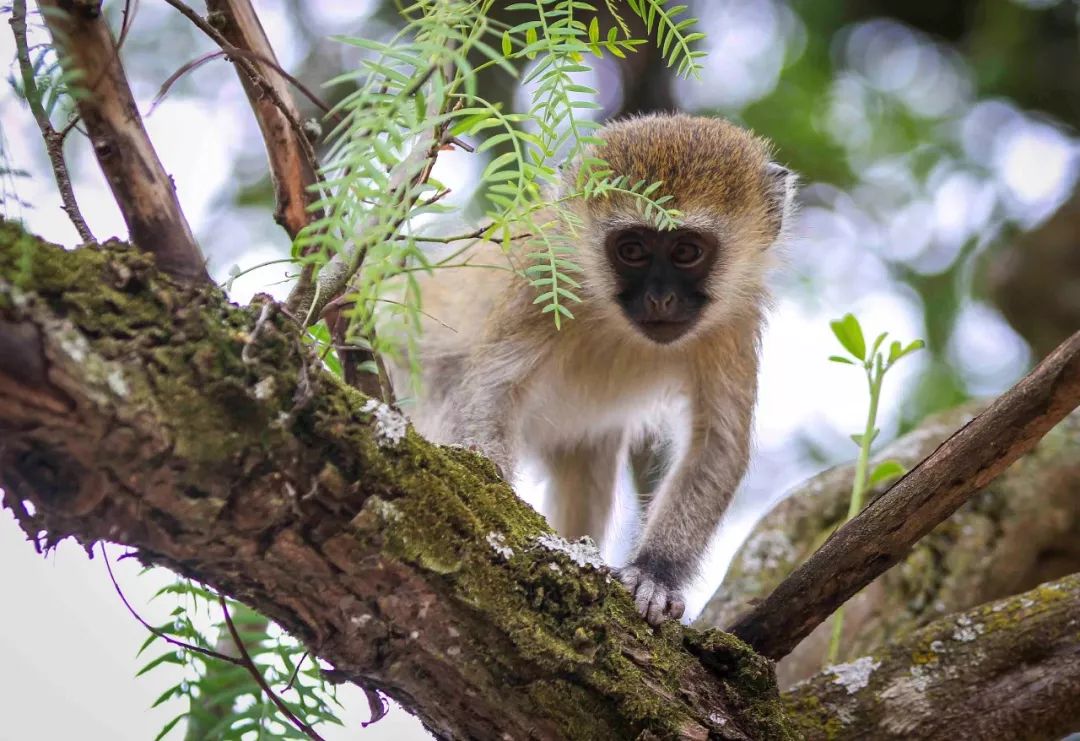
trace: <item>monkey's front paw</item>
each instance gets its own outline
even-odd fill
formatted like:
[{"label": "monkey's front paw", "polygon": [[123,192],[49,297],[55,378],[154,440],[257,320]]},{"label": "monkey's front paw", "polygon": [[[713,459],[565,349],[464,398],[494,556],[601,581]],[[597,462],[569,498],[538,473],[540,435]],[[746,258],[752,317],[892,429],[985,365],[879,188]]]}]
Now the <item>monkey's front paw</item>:
[{"label": "monkey's front paw", "polygon": [[638,566],[630,565],[619,570],[618,575],[633,597],[638,610],[651,625],[658,625],[666,619],[680,619],[685,611],[685,600],[681,591],[665,584]]}]

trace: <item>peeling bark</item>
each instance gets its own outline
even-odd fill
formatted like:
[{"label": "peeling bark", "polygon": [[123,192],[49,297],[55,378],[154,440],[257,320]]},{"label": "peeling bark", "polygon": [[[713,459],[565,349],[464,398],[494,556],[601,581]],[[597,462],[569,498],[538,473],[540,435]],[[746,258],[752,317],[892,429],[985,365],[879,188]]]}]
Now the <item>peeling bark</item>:
[{"label": "peeling bark", "polygon": [[1057,739],[1080,728],[1080,579],[1080,575],[1073,575],[1024,593],[939,620],[854,662],[829,668],[791,690],[783,697],[803,739],[964,739],[968,741],[1008,739]]},{"label": "peeling bark", "polygon": [[602,567],[589,565],[581,548],[563,548],[540,516],[519,500],[485,460],[463,449],[430,445],[412,432],[396,412],[347,388],[317,367],[291,321],[265,302],[238,310],[211,287],[182,286],[155,271],[150,256],[117,242],[67,253],[0,221],[0,479],[5,501],[33,542],[45,547],[70,536],[87,546],[102,539],[134,547],[142,559],[205,582],[274,619],[334,667],[338,676],[388,693],[442,738],[664,738],[779,739],[792,737],[783,714],[771,665],[731,636],[668,625],[655,632],[638,616],[626,592]]},{"label": "peeling bark", "polygon": [[[1035,587],[1039,583],[1080,571],[1080,427],[1080,412],[1074,412],[1055,428],[1038,445],[916,545],[900,564],[882,575],[847,603],[841,657],[846,659],[865,654],[945,615]],[[835,467],[804,483],[759,523],[733,561],[727,577],[698,620],[699,627],[729,625],[746,606],[768,594],[845,519],[854,466]],[[954,430],[967,422],[986,405],[978,402],[927,418],[917,429],[883,448],[874,460],[897,459],[909,468],[929,454]],[[824,665],[832,624],[827,620],[776,666],[781,689],[814,674]],[[886,486],[880,486],[869,495],[879,497]]]}]

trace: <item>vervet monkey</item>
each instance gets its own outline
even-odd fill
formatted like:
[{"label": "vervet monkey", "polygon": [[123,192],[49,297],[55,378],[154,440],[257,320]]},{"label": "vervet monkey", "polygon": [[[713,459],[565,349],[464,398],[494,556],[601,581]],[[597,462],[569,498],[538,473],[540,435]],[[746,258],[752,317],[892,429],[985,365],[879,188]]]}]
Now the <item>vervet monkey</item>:
[{"label": "vervet monkey", "polygon": [[[651,115],[612,122],[597,132],[603,143],[590,151],[631,182],[662,183],[658,193],[674,196],[667,205],[681,211],[678,229],[657,232],[626,193],[571,201],[569,208],[579,221],[570,240],[581,302],[569,304],[574,316],[557,330],[550,315],[533,303],[539,292],[518,272],[474,267],[440,270],[420,281],[424,324],[419,353],[423,393],[409,411],[418,430],[435,442],[473,445],[493,460],[510,480],[524,460],[538,461],[548,473],[554,527],[565,537],[602,537],[629,445],[656,433],[674,440],[674,461],[649,505],[633,560],[619,572],[641,613],[653,624],[683,615],[684,594],[746,468],[757,385],[759,341],[768,298],[765,281],[774,242],[780,238],[791,208],[796,176],[771,161],[767,142],[724,120],[678,115]],[[497,245],[485,244],[472,251],[472,264],[506,265],[506,259]],[[564,167],[562,194],[573,193],[580,163]],[[520,267],[535,245],[512,249],[510,261]]]}]

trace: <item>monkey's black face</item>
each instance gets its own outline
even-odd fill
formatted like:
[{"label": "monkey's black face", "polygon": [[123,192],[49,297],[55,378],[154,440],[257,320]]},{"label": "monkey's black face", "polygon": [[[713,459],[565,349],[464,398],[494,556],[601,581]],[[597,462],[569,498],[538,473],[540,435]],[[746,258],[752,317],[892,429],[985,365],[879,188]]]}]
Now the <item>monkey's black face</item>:
[{"label": "monkey's black face", "polygon": [[608,259],[617,277],[616,299],[625,314],[646,337],[660,344],[668,344],[686,335],[700,319],[709,299],[705,284],[719,257],[719,245],[714,237],[696,231],[683,229],[662,232],[642,227],[611,231],[606,239],[605,248]]}]

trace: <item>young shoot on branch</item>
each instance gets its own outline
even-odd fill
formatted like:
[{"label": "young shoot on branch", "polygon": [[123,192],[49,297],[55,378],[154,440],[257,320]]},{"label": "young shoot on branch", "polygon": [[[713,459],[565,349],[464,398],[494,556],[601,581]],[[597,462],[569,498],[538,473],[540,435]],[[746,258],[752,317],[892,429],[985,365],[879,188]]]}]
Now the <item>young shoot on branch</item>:
[{"label": "young shoot on branch", "polygon": [[[922,348],[925,344],[920,339],[905,345],[898,341],[891,342],[887,353],[881,349],[889,333],[884,332],[877,336],[868,351],[860,322],[853,314],[849,313],[830,323],[833,333],[849,355],[830,355],[829,361],[862,367],[866,379],[869,393],[869,405],[864,433],[851,435],[851,439],[859,448],[846,522],[853,518],[862,510],[866,491],[875,485],[902,476],[906,471],[902,464],[894,460],[882,461],[868,474],[871,448],[880,431],[877,427],[877,416],[883,381],[886,374],[900,359]],[[835,663],[838,658],[843,627],[844,611],[842,605],[834,615],[831,638],[827,658],[829,664]]]}]

